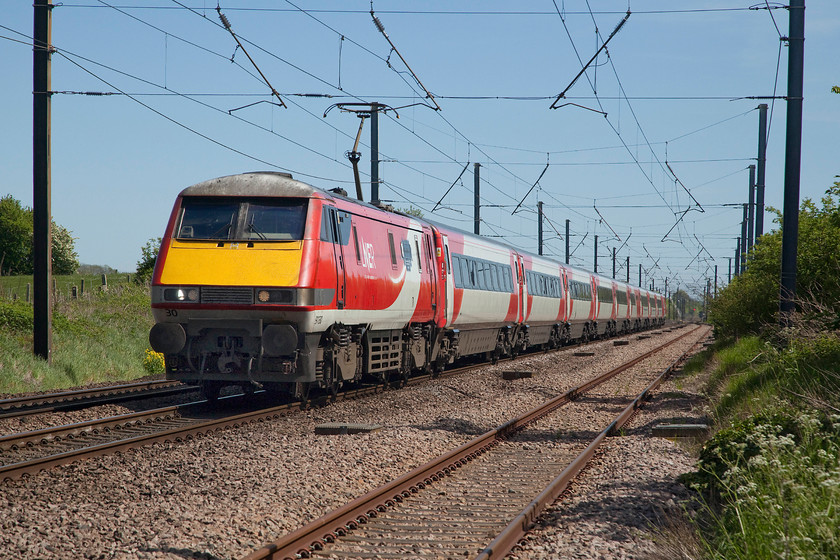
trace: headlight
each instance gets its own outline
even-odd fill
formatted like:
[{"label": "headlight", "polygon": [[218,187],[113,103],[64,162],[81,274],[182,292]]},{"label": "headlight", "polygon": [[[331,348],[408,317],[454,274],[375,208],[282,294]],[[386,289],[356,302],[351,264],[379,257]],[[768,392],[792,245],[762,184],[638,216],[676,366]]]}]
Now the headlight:
[{"label": "headlight", "polygon": [[198,302],[199,298],[199,292],[198,288],[167,288],[163,290],[163,300],[167,302]]},{"label": "headlight", "polygon": [[298,306],[323,306],[330,305],[334,299],[335,289],[314,288],[254,288],[254,303],[259,304],[289,305]]},{"label": "headlight", "polygon": [[278,289],[263,288],[263,289],[256,289],[256,302],[262,304],[278,304],[293,305],[297,304],[297,290],[292,288]]}]

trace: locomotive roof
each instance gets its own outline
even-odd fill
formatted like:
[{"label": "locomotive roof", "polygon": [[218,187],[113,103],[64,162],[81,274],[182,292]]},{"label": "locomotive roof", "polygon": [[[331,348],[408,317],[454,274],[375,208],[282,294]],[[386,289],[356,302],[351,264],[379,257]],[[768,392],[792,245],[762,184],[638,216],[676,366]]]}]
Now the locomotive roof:
[{"label": "locomotive roof", "polygon": [[327,195],[324,191],[292,178],[291,174],[276,172],[253,172],[215,178],[201,182],[186,188],[180,194],[184,196],[269,196],[302,197],[308,198],[314,195]]}]

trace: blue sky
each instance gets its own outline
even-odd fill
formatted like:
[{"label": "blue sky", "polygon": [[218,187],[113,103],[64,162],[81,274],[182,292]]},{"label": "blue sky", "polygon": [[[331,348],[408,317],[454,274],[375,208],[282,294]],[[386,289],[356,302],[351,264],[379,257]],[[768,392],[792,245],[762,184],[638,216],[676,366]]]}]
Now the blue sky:
[{"label": "blue sky", "polygon": [[[725,283],[748,192],[748,167],[757,156],[758,100],[743,98],[786,94],[787,49],[778,37],[788,33],[787,10],[747,10],[751,3],[638,0],[621,1],[419,2],[375,0],[373,7],[394,44],[442,109],[438,112],[416,104],[380,117],[381,198],[401,208],[419,207],[429,218],[472,231],[473,163],[481,163],[482,234],[498,236],[521,248],[536,251],[536,203],[545,203],[546,253],[563,258],[565,219],[571,219],[572,264],[592,269],[595,234],[599,239],[599,270],[611,275],[613,246],[621,266],[630,256],[631,281],[637,282],[639,262],[661,288],[663,281],[698,292],[716,264]],[[53,10],[52,91],[104,93],[108,96],[55,93],[52,103],[52,212],[56,221],[72,230],[81,262],[132,271],[146,240],[161,235],[175,196],[182,188],[211,177],[256,170],[285,170],[315,186],[354,188],[347,158],[359,124],[356,116],[329,108],[333,103],[378,101],[397,108],[423,102],[424,93],[372,22],[369,1],[266,2],[221,1],[221,7],[249,52],[289,108],[281,108],[217,18],[215,2],[204,0],[107,1],[67,0]],[[829,90],[840,82],[837,52],[840,14],[837,3],[823,0],[806,6],[802,196],[819,199],[840,173],[840,97]],[[30,2],[6,2],[0,30],[3,67],[0,195],[11,194],[29,206],[32,202],[31,170],[32,10]],[[767,204],[781,209],[784,166],[785,101],[772,104],[767,167]],[[631,16],[595,63],[565,95],[571,104],[556,110],[548,108],[600,45],[615,27],[630,7]],[[362,136],[362,181],[369,179],[368,122]],[[667,166],[700,204],[693,203]],[[454,181],[440,208],[430,211]],[[662,240],[687,208],[684,220]],[[768,212],[764,230],[775,227]]]}]

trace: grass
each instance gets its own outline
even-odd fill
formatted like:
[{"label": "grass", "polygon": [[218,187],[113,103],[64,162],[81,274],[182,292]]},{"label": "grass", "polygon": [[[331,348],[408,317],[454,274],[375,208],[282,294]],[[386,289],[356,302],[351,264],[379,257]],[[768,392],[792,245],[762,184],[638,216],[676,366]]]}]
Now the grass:
[{"label": "grass", "polygon": [[[37,358],[32,354],[32,308],[20,297],[16,300],[0,297],[0,393],[10,393],[53,390],[94,383],[126,381],[149,375],[143,364],[148,348],[148,332],[153,323],[147,287],[126,283],[126,275],[120,275],[121,283],[109,279],[108,290],[95,289],[87,290],[85,296],[73,300],[69,296],[69,285],[79,285],[82,278],[86,278],[86,288],[95,276],[56,277],[59,290],[54,302],[51,365]],[[18,285],[25,277],[4,277],[0,286],[5,291],[9,285]]]},{"label": "grass", "polygon": [[707,354],[685,369],[695,371],[705,363],[713,364],[709,390],[714,396],[712,410],[719,431],[701,450],[696,472],[686,476],[686,482],[697,491],[700,514],[695,521],[703,557],[713,559],[840,558],[840,437],[840,332],[823,330],[797,333],[783,345],[775,346],[758,338],[744,338]]}]

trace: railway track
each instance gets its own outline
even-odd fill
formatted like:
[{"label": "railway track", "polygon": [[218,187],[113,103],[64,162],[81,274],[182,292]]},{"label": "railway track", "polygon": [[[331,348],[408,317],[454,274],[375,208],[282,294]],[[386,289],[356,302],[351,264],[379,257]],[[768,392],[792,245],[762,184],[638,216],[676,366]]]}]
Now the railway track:
[{"label": "railway track", "polygon": [[183,384],[177,381],[158,380],[70,391],[66,391],[5,399],[0,400],[0,419],[18,417],[53,412],[62,412],[106,404],[111,404],[149,398],[154,398],[174,395],[198,391],[197,387]]},{"label": "railway track", "polygon": [[[176,441],[197,437],[223,429],[271,419],[303,407],[322,406],[335,401],[359,398],[375,394],[403,384],[414,385],[427,382],[433,377],[455,376],[488,364],[481,363],[467,365],[437,374],[422,375],[389,383],[350,388],[335,395],[319,395],[305,402],[270,403],[266,393],[258,392],[249,396],[237,395],[222,398],[212,404],[205,400],[26,432],[0,436],[0,480],[21,478],[57,466],[88,458],[127,450],[159,442]],[[66,406],[78,408],[106,402],[111,403],[130,398],[146,398],[138,395],[118,395],[109,399],[108,394],[118,387],[100,389],[68,392],[82,399],[75,403],[50,404],[48,394],[37,397],[46,400],[44,407]],[[160,391],[197,390],[181,385],[164,388],[159,385]],[[155,381],[128,385],[134,391],[142,391]],[[572,351],[584,345],[578,344],[558,349],[553,352]],[[98,391],[105,391],[106,395],[93,395]],[[500,361],[513,360],[517,358],[506,358]]]},{"label": "railway track", "polygon": [[[696,340],[680,357],[659,373],[644,375],[644,380],[625,382],[635,386],[630,397],[617,397],[615,390],[592,397],[588,395],[623,372],[651,358],[665,348],[698,333],[699,326],[659,347],[567,392],[378,489],[371,492],[247,556],[246,560],[301,558],[443,558],[455,557],[502,558],[521,540],[544,508],[557,498],[591,458],[602,441],[625,425],[649,393],[701,340]],[[596,414],[605,426],[598,434],[564,434],[562,416],[554,413],[559,407],[572,404],[562,414]]]},{"label": "railway track", "polygon": [[16,434],[11,434],[0,437],[0,480],[12,479],[78,460],[135,448],[158,442],[180,441],[222,429],[273,418],[283,413],[294,405],[288,404],[269,407],[258,406],[254,411],[254,404],[240,394],[220,399],[226,406],[222,409],[212,406],[205,400],[183,405],[173,406]]}]

